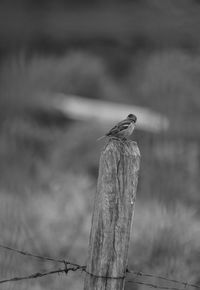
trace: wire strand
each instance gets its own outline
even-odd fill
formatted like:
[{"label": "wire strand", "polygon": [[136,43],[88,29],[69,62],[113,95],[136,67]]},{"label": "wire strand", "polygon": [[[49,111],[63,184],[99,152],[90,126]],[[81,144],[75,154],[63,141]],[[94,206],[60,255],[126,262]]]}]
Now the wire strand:
[{"label": "wire strand", "polygon": [[[30,275],[26,276],[19,277],[15,277],[8,279],[0,280],[0,284],[6,283],[8,282],[12,282],[24,280],[33,279],[43,277],[49,275],[59,273],[57,274],[66,272],[66,271],[65,267],[64,269],[53,270],[48,272],[44,272],[40,273],[41,272],[34,273]],[[73,272],[74,267],[73,269],[69,268],[68,271],[72,270]]]},{"label": "wire strand", "polygon": [[78,264],[67,261],[63,259],[58,259],[50,257],[38,255],[30,253],[31,252],[24,251],[7,246],[0,244],[0,246],[1,248],[15,252],[19,254],[31,257],[36,258],[41,260],[54,262],[58,263],[62,263],[70,265],[75,267],[79,266],[77,267],[83,267],[79,265]]},{"label": "wire strand", "polygon": [[182,281],[176,280],[177,279],[172,279],[159,275],[150,274],[141,272],[132,271],[128,269],[127,272],[128,273],[136,275],[142,277],[140,276],[146,277],[155,278],[163,280],[168,282],[172,282],[175,283],[180,284],[186,287],[187,286],[193,287],[195,288],[199,288],[200,290],[200,285],[195,284]]},{"label": "wire strand", "polygon": [[131,283],[137,284],[141,285],[146,286],[153,288],[167,290],[181,290],[180,288],[172,287],[162,286],[150,283],[143,282],[139,281],[133,281],[129,280],[126,282]]}]

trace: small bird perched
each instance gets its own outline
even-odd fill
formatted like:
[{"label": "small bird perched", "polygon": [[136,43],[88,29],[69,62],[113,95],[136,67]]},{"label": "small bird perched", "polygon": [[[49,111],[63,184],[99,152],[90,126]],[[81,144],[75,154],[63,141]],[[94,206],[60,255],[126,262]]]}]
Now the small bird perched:
[{"label": "small bird perched", "polygon": [[137,120],[137,117],[133,114],[129,114],[126,119],[123,120],[114,126],[108,133],[101,137],[96,140],[99,140],[103,138],[108,137],[119,139],[126,140],[127,140],[127,136],[128,137],[132,134],[135,127],[135,124]]}]

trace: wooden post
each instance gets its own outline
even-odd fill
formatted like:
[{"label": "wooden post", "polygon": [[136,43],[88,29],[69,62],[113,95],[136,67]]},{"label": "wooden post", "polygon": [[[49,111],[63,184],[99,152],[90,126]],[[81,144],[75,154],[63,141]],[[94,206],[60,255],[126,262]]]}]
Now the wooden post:
[{"label": "wooden post", "polygon": [[99,170],[99,174],[92,219],[92,226],[90,236],[88,260],[87,264],[84,290],[123,290],[124,288],[128,257],[128,250],[130,237],[130,233],[136,195],[139,168],[140,164],[140,153],[136,142],[128,141],[123,143],[117,140],[111,139],[106,146],[101,154]]}]

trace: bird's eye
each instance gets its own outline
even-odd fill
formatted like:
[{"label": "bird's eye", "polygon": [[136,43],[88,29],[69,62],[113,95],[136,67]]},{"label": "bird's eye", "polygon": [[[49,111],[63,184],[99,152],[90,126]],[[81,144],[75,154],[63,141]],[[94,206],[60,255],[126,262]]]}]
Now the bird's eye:
[{"label": "bird's eye", "polygon": [[129,114],[128,117],[129,118],[133,120],[135,123],[137,121],[137,117],[135,115],[131,114]]}]

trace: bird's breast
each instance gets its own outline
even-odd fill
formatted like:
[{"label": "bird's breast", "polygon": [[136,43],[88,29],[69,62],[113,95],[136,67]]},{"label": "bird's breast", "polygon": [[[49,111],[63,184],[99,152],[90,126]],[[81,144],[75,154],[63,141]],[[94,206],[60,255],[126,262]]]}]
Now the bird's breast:
[{"label": "bird's breast", "polygon": [[131,135],[135,127],[135,124],[136,123],[132,122],[129,127],[129,132]]}]

